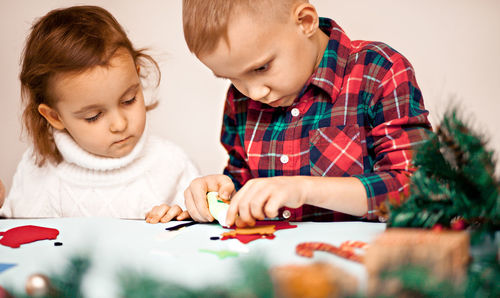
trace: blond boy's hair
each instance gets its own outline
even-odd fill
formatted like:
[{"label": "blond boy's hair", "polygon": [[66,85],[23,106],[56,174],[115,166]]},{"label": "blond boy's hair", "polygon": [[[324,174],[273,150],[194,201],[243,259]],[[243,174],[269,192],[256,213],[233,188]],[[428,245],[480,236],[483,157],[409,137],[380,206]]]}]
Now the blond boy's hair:
[{"label": "blond boy's hair", "polygon": [[189,50],[197,56],[203,53],[211,53],[216,47],[221,38],[227,41],[228,24],[230,17],[244,11],[256,16],[264,16],[273,18],[276,20],[286,20],[295,6],[299,3],[309,2],[306,0],[183,0],[183,22],[184,34]]}]

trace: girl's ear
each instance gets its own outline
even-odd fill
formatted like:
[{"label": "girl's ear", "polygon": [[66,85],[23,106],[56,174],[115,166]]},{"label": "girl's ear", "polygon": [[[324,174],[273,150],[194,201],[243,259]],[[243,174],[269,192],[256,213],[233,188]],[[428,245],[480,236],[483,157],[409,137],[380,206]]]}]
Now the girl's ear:
[{"label": "girl's ear", "polygon": [[40,104],[38,107],[38,112],[48,121],[50,125],[56,129],[61,130],[63,130],[65,127],[63,123],[60,118],[59,113],[58,115],[57,111],[45,104]]},{"label": "girl's ear", "polygon": [[295,8],[293,12],[294,22],[300,26],[303,33],[308,37],[313,36],[317,31],[319,27],[319,17],[314,6],[309,3],[302,3]]}]

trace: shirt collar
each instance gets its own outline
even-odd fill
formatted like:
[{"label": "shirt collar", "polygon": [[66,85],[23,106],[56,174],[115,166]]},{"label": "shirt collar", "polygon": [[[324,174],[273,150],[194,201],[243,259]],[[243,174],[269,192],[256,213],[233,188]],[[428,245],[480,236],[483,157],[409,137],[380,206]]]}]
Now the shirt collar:
[{"label": "shirt collar", "polygon": [[339,93],[343,83],[344,73],[351,50],[351,42],[340,26],[333,20],[326,18],[320,18],[319,28],[330,37],[328,44],[317,70],[310,77],[299,96],[299,98],[304,94],[311,85],[318,87],[326,92],[334,102]]}]

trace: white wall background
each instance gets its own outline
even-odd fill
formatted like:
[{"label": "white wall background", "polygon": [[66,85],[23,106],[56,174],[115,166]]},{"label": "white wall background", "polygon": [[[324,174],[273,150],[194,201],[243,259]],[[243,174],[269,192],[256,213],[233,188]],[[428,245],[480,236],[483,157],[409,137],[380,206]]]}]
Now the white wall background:
[{"label": "white wall background", "polygon": [[[228,82],[216,78],[189,53],[183,38],[181,15],[181,1],[148,0],[144,1],[121,0],[87,1],[59,0],[0,0],[0,105],[1,109],[0,142],[0,178],[9,190],[16,166],[27,145],[27,140],[21,136],[21,124],[20,89],[18,80],[20,57],[25,38],[34,19],[43,15],[52,9],[77,4],[90,4],[99,5],[109,10],[125,28],[136,47],[150,47],[150,52],[159,63],[162,71],[162,83],[156,94],[161,101],[160,106],[149,114],[153,133],[168,138],[183,147],[204,174],[221,172],[227,158],[219,140],[219,135],[224,97]],[[490,138],[490,147],[496,150],[498,156],[500,149],[500,96],[498,92],[500,81],[500,1],[496,0],[381,0],[377,1],[369,0],[312,0],[320,15],[335,19],[352,39],[359,39],[384,41],[405,55],[413,64],[428,109],[431,113],[430,121],[435,125],[454,96],[454,102],[460,102],[464,113],[476,127]]]}]

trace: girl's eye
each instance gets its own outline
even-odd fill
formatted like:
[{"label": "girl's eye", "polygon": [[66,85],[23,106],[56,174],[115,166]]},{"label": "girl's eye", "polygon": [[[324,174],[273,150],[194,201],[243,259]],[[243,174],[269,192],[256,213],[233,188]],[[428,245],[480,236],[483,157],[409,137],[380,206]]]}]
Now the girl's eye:
[{"label": "girl's eye", "polygon": [[269,68],[269,63],[266,63],[266,64],[262,66],[255,69],[253,70],[256,72],[264,72],[268,70]]},{"label": "girl's eye", "polygon": [[133,98],[122,102],[122,104],[126,105],[130,105],[132,104],[136,101],[136,97],[133,97]]},{"label": "girl's eye", "polygon": [[90,123],[93,122],[97,121],[101,115],[102,113],[100,112],[94,116],[87,118],[85,118],[86,121]]}]

